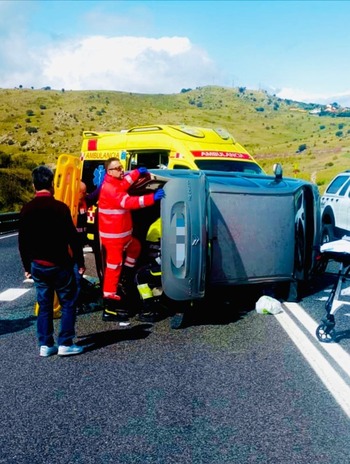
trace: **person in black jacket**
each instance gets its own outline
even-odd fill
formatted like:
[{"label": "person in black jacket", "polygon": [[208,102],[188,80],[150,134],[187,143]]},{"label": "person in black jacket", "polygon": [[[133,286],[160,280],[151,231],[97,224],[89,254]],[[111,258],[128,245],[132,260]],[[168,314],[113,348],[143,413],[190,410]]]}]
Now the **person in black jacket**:
[{"label": "person in black jacket", "polygon": [[[54,191],[53,184],[54,175],[51,169],[45,166],[38,166],[32,172],[32,178],[35,191],[35,197],[21,209],[19,220],[19,231],[18,240],[19,250],[25,272],[25,277],[34,279],[39,310],[37,321],[37,333],[40,350],[40,356],[50,356],[56,354],[63,356],[81,354],[84,348],[74,344],[76,313],[75,303],[76,283],[73,268],[75,261],[78,265],[80,275],[85,272],[85,266],[83,252],[79,242],[78,234],[72,219],[69,207],[64,203],[55,199],[53,195]],[[55,291],[58,297],[62,313],[58,338],[58,349],[54,342],[53,307]]]}]

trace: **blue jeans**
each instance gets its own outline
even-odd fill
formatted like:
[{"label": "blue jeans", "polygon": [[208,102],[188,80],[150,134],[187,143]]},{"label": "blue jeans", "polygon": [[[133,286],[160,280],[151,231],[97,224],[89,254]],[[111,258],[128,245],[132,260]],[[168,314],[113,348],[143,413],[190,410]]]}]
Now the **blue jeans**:
[{"label": "blue jeans", "polygon": [[37,320],[37,332],[39,345],[54,346],[54,340],[53,311],[54,294],[55,290],[61,306],[61,316],[60,329],[58,337],[58,345],[72,345],[75,334],[76,308],[75,309],[76,297],[76,283],[73,268],[63,268],[58,266],[46,267],[32,261],[31,270],[32,277],[34,281],[39,309]]},{"label": "blue jeans", "polygon": [[74,267],[74,273],[76,281],[76,294],[75,296],[76,306],[78,306],[82,303],[81,302],[79,298],[81,290],[81,285],[82,279],[83,277],[81,273],[80,275],[78,271],[79,269],[78,264],[75,264]]}]

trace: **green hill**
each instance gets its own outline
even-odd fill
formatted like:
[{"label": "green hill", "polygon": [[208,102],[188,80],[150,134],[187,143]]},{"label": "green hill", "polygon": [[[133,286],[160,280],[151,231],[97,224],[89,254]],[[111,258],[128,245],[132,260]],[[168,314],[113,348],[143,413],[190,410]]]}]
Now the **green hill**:
[{"label": "green hill", "polygon": [[[37,164],[55,165],[58,156],[62,153],[80,154],[82,130],[119,130],[142,124],[181,124],[225,128],[252,154],[268,173],[272,173],[273,163],[282,162],[285,176],[295,176],[316,182],[321,192],[334,174],[350,166],[350,112],[336,106],[332,113],[323,106],[284,100],[268,94],[264,91],[254,91],[243,88],[228,88],[208,86],[194,89],[184,89],[176,94],[140,94],[112,91],[71,91],[44,89],[0,89],[0,211],[15,211],[32,196],[30,181],[30,170]],[[310,114],[311,110],[318,110],[319,114]]]}]

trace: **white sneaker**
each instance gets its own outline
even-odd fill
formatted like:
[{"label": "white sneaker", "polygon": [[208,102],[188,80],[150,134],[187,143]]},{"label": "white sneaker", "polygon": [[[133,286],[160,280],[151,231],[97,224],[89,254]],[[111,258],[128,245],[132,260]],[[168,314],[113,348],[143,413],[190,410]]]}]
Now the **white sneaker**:
[{"label": "white sneaker", "polygon": [[57,354],[58,350],[57,346],[49,346],[44,345],[40,346],[40,356],[45,357],[49,357],[49,356]]},{"label": "white sneaker", "polygon": [[66,346],[62,345],[58,347],[58,355],[62,356],[77,355],[82,353],[84,349],[83,347],[76,345],[72,344],[74,345],[68,346]]}]

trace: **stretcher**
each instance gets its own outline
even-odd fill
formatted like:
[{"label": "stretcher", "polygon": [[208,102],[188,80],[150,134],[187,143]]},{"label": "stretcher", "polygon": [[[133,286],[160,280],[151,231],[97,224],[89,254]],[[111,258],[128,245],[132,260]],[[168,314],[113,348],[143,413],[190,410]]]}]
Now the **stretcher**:
[{"label": "stretcher", "polygon": [[339,269],[337,273],[337,278],[325,305],[326,313],[316,330],[317,339],[321,342],[328,343],[336,341],[335,332],[335,313],[342,307],[347,305],[350,306],[349,292],[345,290],[350,282],[350,237],[343,237],[342,239],[326,243],[322,245],[320,250],[322,255],[322,259],[326,262],[333,261],[339,263]]}]

